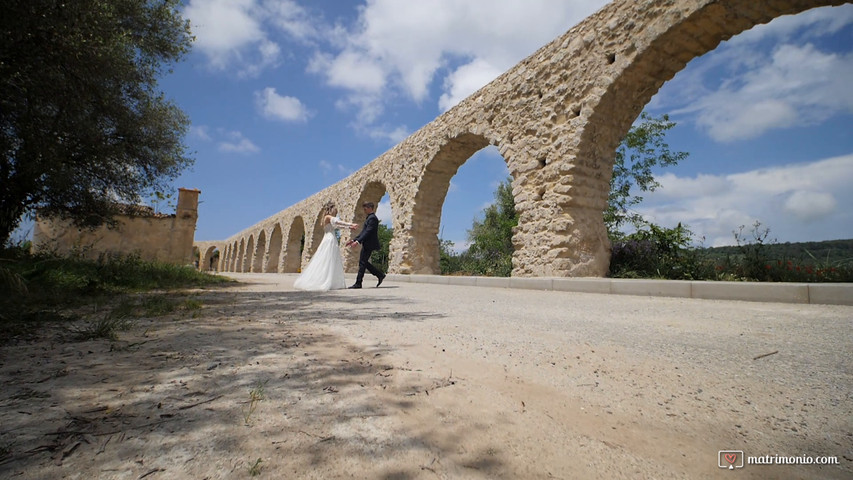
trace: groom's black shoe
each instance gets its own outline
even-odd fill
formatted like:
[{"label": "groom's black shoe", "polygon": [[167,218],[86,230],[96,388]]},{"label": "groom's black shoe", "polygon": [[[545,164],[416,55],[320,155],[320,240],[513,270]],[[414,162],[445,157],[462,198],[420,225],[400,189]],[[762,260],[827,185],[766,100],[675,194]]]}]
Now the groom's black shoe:
[{"label": "groom's black shoe", "polygon": [[350,289],[361,289],[362,287],[362,285],[357,283],[347,287]]},{"label": "groom's black shoe", "polygon": [[376,286],[377,287],[379,287],[382,283],[386,275],[383,274],[383,275],[378,278],[378,282]]}]

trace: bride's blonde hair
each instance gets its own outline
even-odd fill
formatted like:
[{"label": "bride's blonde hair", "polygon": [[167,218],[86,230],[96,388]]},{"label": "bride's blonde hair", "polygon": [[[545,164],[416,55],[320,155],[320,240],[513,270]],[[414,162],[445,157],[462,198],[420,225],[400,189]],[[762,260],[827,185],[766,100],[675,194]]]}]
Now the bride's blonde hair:
[{"label": "bride's blonde hair", "polygon": [[324,207],[325,214],[329,215],[333,215],[333,212],[337,213],[337,210],[336,205],[332,202],[328,202]]}]

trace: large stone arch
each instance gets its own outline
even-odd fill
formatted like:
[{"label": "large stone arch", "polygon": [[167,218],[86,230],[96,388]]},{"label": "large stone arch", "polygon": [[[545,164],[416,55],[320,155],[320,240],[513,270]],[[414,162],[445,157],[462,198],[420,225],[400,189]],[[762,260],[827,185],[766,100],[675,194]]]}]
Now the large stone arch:
[{"label": "large stone arch", "polygon": [[426,274],[439,273],[439,232],[442,209],[450,184],[451,179],[462,165],[475,153],[490,144],[489,140],[482,135],[465,132],[447,140],[426,164],[415,194],[411,220],[408,262],[396,266],[407,273]]},{"label": "large stone arch", "polygon": [[[350,212],[353,223],[364,221],[359,206],[366,198],[377,202],[387,190],[392,199],[394,230],[389,271],[393,273],[438,273],[438,232],[441,208],[450,179],[469,156],[489,144],[497,146],[510,171],[519,224],[514,234],[513,276],[605,276],[609,265],[610,247],[603,220],[616,146],[653,95],[691,60],[716,48],[721,42],[749,28],[787,14],[794,14],[816,7],[847,4],[845,0],[785,0],[758,2],[739,0],[615,0],[342,181],[273,216],[288,228],[284,264],[290,261],[306,226],[300,219],[309,218],[330,198],[337,201],[340,210]],[[247,234],[253,227],[228,239],[233,246],[239,272]],[[347,271],[352,271],[353,252],[346,256]],[[279,271],[296,271],[293,266]]]}]

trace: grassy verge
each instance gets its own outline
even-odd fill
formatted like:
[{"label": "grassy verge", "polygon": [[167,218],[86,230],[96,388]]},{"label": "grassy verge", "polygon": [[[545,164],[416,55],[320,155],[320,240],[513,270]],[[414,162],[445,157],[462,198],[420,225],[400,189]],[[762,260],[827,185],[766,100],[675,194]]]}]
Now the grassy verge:
[{"label": "grassy verge", "polygon": [[[191,311],[201,308],[200,301],[190,298],[182,302],[169,297],[168,293],[188,288],[210,288],[233,283],[230,278],[199,272],[191,267],[143,260],[134,256],[105,256],[95,261],[76,257],[62,257],[42,255],[31,255],[22,249],[13,248],[0,251],[0,338],[36,333],[40,327],[49,322],[69,323],[90,316],[80,313],[88,305],[114,305],[105,312],[100,307],[95,308],[94,321],[80,333],[79,338],[114,338],[117,331],[129,327],[128,317],[141,315],[152,316],[165,315],[177,309]],[[164,292],[164,295],[150,296],[138,303],[130,299],[130,294],[153,291]]]}]

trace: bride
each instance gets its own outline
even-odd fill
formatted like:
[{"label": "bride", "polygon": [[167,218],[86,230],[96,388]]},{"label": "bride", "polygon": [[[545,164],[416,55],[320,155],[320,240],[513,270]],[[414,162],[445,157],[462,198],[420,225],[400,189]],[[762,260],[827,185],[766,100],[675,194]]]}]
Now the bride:
[{"label": "bride", "polygon": [[323,219],[324,229],[324,236],[318,248],[306,267],[294,283],[295,289],[313,291],[325,291],[333,289],[342,289],[346,288],[343,265],[338,240],[335,233],[335,229],[346,228],[353,229],[358,228],[356,224],[342,221],[337,215],[337,209],[335,205],[330,203],[325,208],[325,215]]}]

